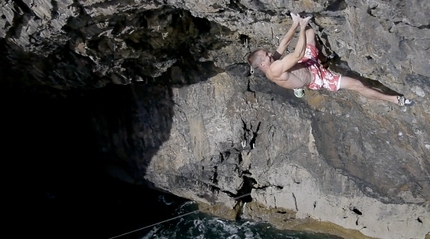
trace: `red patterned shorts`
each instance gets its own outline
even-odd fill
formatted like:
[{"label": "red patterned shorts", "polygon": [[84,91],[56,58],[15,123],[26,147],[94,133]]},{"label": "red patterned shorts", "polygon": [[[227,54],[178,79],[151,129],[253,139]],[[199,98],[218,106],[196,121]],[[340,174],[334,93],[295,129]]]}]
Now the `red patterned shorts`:
[{"label": "red patterned shorts", "polygon": [[305,66],[311,71],[312,77],[312,82],[308,86],[309,89],[314,90],[318,90],[323,87],[330,91],[338,91],[340,87],[341,75],[333,73],[327,69],[321,66],[318,62],[318,50],[314,45],[308,44],[306,47],[306,51],[304,57],[298,62]]}]

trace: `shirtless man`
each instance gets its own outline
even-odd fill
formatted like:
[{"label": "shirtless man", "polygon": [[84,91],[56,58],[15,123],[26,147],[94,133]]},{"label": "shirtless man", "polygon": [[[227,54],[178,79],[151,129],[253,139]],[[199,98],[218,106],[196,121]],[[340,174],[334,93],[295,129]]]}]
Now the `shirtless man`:
[{"label": "shirtless man", "polygon": [[[340,89],[352,90],[357,92],[367,98],[388,101],[403,106],[411,106],[414,102],[401,95],[387,95],[366,86],[359,80],[332,72],[320,65],[318,61],[318,51],[316,47],[315,36],[313,29],[306,29],[310,17],[303,18],[296,14],[291,13],[293,24],[281,41],[274,55],[262,49],[258,49],[252,52],[248,57],[248,62],[252,68],[261,70],[272,81],[282,87],[289,89],[299,89],[305,86],[312,90],[318,90],[323,87],[330,91],[336,92]],[[298,27],[300,28],[298,39],[293,53],[287,54],[284,58],[280,59],[282,55],[293,38]]]}]

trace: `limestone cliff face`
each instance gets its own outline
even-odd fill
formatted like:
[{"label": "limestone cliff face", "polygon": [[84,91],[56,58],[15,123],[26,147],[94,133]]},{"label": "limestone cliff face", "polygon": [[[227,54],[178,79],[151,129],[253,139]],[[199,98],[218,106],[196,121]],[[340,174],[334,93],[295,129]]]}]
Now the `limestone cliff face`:
[{"label": "limestone cliff face", "polygon": [[[99,150],[106,158],[106,167],[113,175],[134,183],[140,183],[203,203],[219,203],[225,208],[211,213],[238,216],[268,221],[280,227],[306,229],[309,221],[330,222],[347,229],[359,231],[361,237],[390,238],[424,238],[430,230],[430,140],[429,131],[430,109],[427,95],[430,91],[430,30],[429,1],[340,1],[144,1],[64,0],[60,1],[2,0],[0,28],[2,88],[30,88],[46,86],[40,93],[51,93],[53,88],[60,89],[67,98],[67,92],[90,90],[116,84],[91,103],[93,128],[98,136]],[[250,75],[245,59],[246,54],[258,47],[274,48],[289,28],[289,12],[311,12],[316,16],[311,25],[317,32],[325,53],[335,53],[340,57],[332,69],[361,78],[375,80],[415,100],[417,104],[410,109],[383,102],[368,100],[354,93],[343,91],[336,93],[307,91],[304,99],[295,99],[291,92],[272,84],[260,74]],[[238,201],[234,198],[250,194]]]}]

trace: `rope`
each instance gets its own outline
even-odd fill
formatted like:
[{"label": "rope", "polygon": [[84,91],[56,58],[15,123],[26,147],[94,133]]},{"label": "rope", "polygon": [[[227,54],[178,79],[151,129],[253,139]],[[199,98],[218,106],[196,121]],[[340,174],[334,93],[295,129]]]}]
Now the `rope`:
[{"label": "rope", "polygon": [[200,210],[196,210],[194,211],[177,216],[169,219],[152,224],[151,225],[136,229],[119,235],[112,237],[108,238],[111,239],[118,238],[135,232],[146,229],[147,228],[155,226],[159,224],[160,224],[177,219],[195,213]]},{"label": "rope", "polygon": [[[167,222],[184,217],[198,212],[201,210],[196,210],[177,216],[173,217],[169,219],[164,220],[150,225],[133,230],[110,238],[108,239],[113,239],[121,237],[135,232],[149,228],[163,223]],[[250,195],[252,193],[248,193],[246,194],[245,194],[235,198],[232,199],[237,200],[239,199]],[[205,209],[210,208],[215,206],[216,204],[212,206],[205,207]]]}]

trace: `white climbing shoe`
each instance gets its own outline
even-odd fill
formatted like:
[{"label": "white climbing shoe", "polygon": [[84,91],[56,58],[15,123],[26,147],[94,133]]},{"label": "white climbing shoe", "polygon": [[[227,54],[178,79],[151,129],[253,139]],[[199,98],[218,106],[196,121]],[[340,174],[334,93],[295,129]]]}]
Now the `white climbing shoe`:
[{"label": "white climbing shoe", "polygon": [[397,95],[398,105],[403,106],[410,106],[414,105],[415,102],[411,100],[407,99],[402,95],[399,95],[398,97]]},{"label": "white climbing shoe", "polygon": [[298,89],[294,89],[294,95],[298,98],[302,98],[304,95],[305,94],[304,89],[300,89],[302,88]]}]

